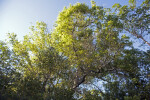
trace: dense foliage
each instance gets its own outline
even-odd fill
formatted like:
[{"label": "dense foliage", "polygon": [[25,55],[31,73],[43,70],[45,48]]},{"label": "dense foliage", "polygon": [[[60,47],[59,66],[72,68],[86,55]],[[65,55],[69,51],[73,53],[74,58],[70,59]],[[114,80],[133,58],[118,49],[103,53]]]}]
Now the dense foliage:
[{"label": "dense foliage", "polygon": [[146,0],[138,7],[135,0],[130,0],[128,5],[121,6],[120,4],[115,4],[111,9],[98,6],[93,0],[91,7],[85,4],[78,3],[74,5],[70,5],[67,9],[66,7],[60,12],[52,32],[48,32],[47,25],[43,22],[37,22],[35,26],[30,27],[31,33],[25,36],[23,40],[19,41],[14,33],[8,34],[9,38],[9,47],[2,41],[0,41],[0,99],[3,100],[78,100],[145,100],[149,100],[150,96],[150,50],[144,51],[136,49],[130,39],[138,39],[142,40],[141,44],[144,44],[150,47],[150,41],[146,37],[150,37],[149,30],[149,11],[150,4],[149,0]]}]

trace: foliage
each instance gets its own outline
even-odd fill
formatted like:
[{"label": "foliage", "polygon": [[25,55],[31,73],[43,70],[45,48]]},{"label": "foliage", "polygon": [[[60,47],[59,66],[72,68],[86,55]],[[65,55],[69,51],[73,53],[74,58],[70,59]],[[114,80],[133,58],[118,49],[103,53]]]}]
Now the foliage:
[{"label": "foliage", "polygon": [[[150,67],[150,51],[141,51],[135,48],[127,34],[121,34],[124,32],[128,32],[141,39],[147,44],[149,45],[149,41],[144,36],[149,36],[148,27],[149,9],[149,4],[148,0],[144,1],[141,6],[137,6],[135,0],[129,0],[129,6],[127,5],[122,6],[119,4],[115,4],[112,9],[99,6],[92,0],[91,8],[85,4],[78,3],[74,5],[70,5],[67,9],[66,7],[60,12],[52,32],[48,32],[47,25],[43,22],[37,22],[35,26],[30,26],[31,34],[24,36],[24,40],[19,41],[14,33],[8,34],[9,38],[9,44],[11,44],[11,50],[5,42],[0,41],[0,95],[1,99],[8,100],[8,99],[17,100],[81,100],[141,100],[143,99],[148,100],[150,97],[150,80],[149,75]],[[103,83],[100,86],[99,82]]]},{"label": "foliage", "polygon": [[[130,4],[129,6],[127,5],[122,6],[118,4],[116,4],[112,7],[116,10],[114,11],[115,15],[117,14],[118,17],[122,23],[124,28],[125,32],[127,32],[131,34],[137,38],[137,39],[141,39],[144,43],[149,45],[150,47],[150,42],[148,38],[146,37],[149,36],[150,31],[149,28],[150,27],[149,24],[150,10],[149,12],[150,4],[149,0],[146,0],[139,6],[136,5],[136,0],[129,0],[129,4]],[[116,11],[117,13],[116,12],[115,14]]]}]

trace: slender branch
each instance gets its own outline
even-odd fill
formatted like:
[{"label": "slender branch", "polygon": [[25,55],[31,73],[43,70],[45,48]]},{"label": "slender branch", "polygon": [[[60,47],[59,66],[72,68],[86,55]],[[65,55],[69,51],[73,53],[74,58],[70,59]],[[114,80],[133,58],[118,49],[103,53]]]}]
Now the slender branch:
[{"label": "slender branch", "polygon": [[[127,31],[138,38],[142,39],[144,42],[150,46],[150,43],[143,38],[142,36],[138,34],[135,30],[132,32],[127,28],[125,30]],[[130,20],[126,19],[128,21],[131,23],[132,23]],[[141,32],[141,34],[142,34],[142,33]]]},{"label": "slender branch", "polygon": [[94,83],[90,82],[90,84],[94,85],[102,94],[103,96],[104,94],[100,88],[96,85]]},{"label": "slender branch", "polygon": [[87,75],[86,74],[80,79],[79,83],[78,81],[74,87],[73,85],[73,89],[76,89],[78,87],[80,87],[78,86],[84,82]]}]

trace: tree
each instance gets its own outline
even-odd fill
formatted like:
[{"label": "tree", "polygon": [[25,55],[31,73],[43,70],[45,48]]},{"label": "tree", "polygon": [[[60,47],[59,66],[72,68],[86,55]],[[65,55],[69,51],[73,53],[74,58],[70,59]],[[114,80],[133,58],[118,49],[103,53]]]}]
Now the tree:
[{"label": "tree", "polygon": [[[148,22],[148,13],[147,15],[149,4],[147,0],[139,7],[135,6],[134,2],[131,2],[129,7],[116,4],[112,7],[116,12],[109,8],[105,8],[96,5],[96,4],[93,0],[91,8],[85,4],[78,3],[74,5],[70,5],[67,9],[66,6],[59,15],[52,32],[48,32],[47,25],[43,22],[37,22],[35,26],[30,26],[31,34],[24,36],[24,40],[19,41],[14,33],[9,35],[9,41],[12,47],[13,48],[9,50],[5,43],[1,42],[0,47],[0,80],[2,81],[0,84],[0,95],[2,99],[29,100],[58,100],[62,99],[69,100],[87,100],[91,99],[94,100],[101,99],[99,100],[117,99],[122,100],[137,99],[149,99],[149,72],[150,60],[149,51],[146,52],[135,49],[129,37],[125,34],[121,35],[125,30],[137,36],[138,32],[143,32],[140,38],[148,44],[148,41],[141,37],[147,32],[148,26],[144,24]],[[103,88],[101,88],[96,80],[103,82]],[[139,25],[135,23],[141,19],[145,19]],[[134,19],[135,16],[140,16],[140,18]],[[93,85],[93,89],[89,87]],[[145,12],[142,12],[143,8]]]},{"label": "tree", "polygon": [[[61,93],[60,90],[72,94],[71,89],[70,91],[69,86],[66,88],[67,83],[65,83],[65,80],[69,80],[68,76],[70,76],[66,73],[70,73],[68,70],[68,65],[66,59],[58,52],[52,47],[51,48],[50,34],[48,33],[46,24],[43,22],[37,22],[36,27],[32,26],[31,29],[32,34],[24,36],[24,40],[22,42],[18,41],[16,35],[14,34],[9,34],[10,42],[12,45],[14,53],[16,54],[19,59],[19,62],[17,66],[13,65],[18,71],[22,73],[22,79],[18,82],[18,87],[17,92],[19,96],[20,99],[31,99],[31,100],[35,99],[39,99],[39,100],[48,98],[49,99],[54,98],[52,99],[56,99],[56,95],[58,93],[56,92]],[[57,98],[67,98],[71,100],[72,96],[67,96],[67,94],[63,95],[62,97],[59,93],[60,97],[58,96]],[[37,98],[40,97],[42,98]]]},{"label": "tree", "polygon": [[[133,62],[134,60],[131,55],[128,55],[132,58],[123,58],[126,52],[126,48],[133,48],[130,43],[128,37],[124,34],[120,39],[119,34],[122,32],[127,31],[134,35],[138,34],[137,31],[141,31],[143,35],[145,34],[150,35],[144,32],[148,32],[148,26],[142,26],[147,25],[148,21],[148,17],[147,13],[149,4],[146,0],[141,7],[135,8],[142,12],[135,11],[132,1],[130,6],[127,9],[127,6],[123,6],[123,7],[119,9],[118,13],[112,13],[111,9],[104,9],[98,6],[92,1],[92,6],[90,9],[87,5],[78,3],[75,5],[70,5],[70,7],[66,8],[60,13],[58,18],[56,22],[54,31],[52,34],[53,43],[53,47],[58,51],[64,54],[65,57],[66,55],[71,63],[72,67],[74,67],[75,71],[73,83],[73,89],[76,89],[81,84],[86,81],[89,81],[95,77],[103,80],[105,76],[115,73],[117,74],[122,73],[128,73],[132,75],[136,74],[131,72],[134,70],[138,70],[134,72],[137,72],[144,67],[138,68],[139,64],[137,59],[134,64]],[[135,22],[126,21],[126,17],[130,17],[129,20],[135,21],[134,16],[141,16],[140,20],[144,23],[138,26]],[[126,65],[124,68],[123,65],[114,65],[115,63],[120,61]],[[143,37],[139,37],[146,43],[149,44]],[[113,6],[117,6],[119,8],[121,5],[117,4]],[[131,50],[127,51],[132,53],[135,50]],[[131,27],[135,25],[135,28]],[[134,78],[138,78],[135,75]],[[144,21],[141,20],[143,17]],[[129,76],[123,75],[125,77]],[[144,12],[141,11],[144,9]],[[130,59],[129,61],[128,63],[128,59]],[[134,34],[133,32],[134,29]]]},{"label": "tree", "polygon": [[75,79],[73,84],[74,84],[72,88],[76,88],[85,81],[86,77],[88,81],[88,76],[94,77],[102,73],[101,77],[105,76],[106,73],[110,73],[118,69],[109,65],[114,61],[114,59],[120,56],[123,49],[131,44],[128,40],[128,37],[124,35],[120,38],[119,37],[119,33],[123,30],[121,26],[120,28],[120,23],[116,24],[116,26],[113,26],[117,19],[114,22],[110,20],[108,20],[109,16],[106,13],[107,10],[105,10],[101,7],[97,6],[93,1],[92,3],[92,8],[89,8],[87,5],[78,3],[77,4],[72,6],[71,4],[69,8],[64,8],[64,10],[60,13],[55,25],[55,29],[53,33],[52,34],[52,40],[53,45],[52,45],[57,51],[63,53],[65,57],[66,55],[71,63],[72,68],[74,68],[76,72],[75,73],[74,77]]},{"label": "tree", "polygon": [[16,93],[16,88],[14,86],[15,84],[14,83],[15,81],[20,79],[20,73],[18,73],[14,67],[14,65],[16,65],[18,61],[17,57],[16,56],[8,47],[5,42],[0,41],[0,98],[3,99],[13,98],[16,99],[15,95],[16,97],[15,91]]}]

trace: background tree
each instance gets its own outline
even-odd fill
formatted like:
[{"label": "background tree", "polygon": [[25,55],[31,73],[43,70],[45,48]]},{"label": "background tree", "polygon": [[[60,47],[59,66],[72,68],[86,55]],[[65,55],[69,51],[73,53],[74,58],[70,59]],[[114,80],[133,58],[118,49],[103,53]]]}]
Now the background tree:
[{"label": "background tree", "polygon": [[[119,66],[123,68],[124,70],[124,72],[123,73],[117,72],[120,74],[114,73],[113,75],[106,77],[107,82],[104,85],[106,93],[106,96],[104,96],[108,99],[117,98],[120,100],[122,100],[126,98],[132,98],[130,99],[138,98],[139,100],[144,99],[148,100],[149,98],[149,91],[150,93],[149,86],[149,76],[148,78],[149,70],[149,65],[150,63],[148,51],[147,53],[139,51],[135,49],[133,50],[126,50],[125,52],[125,56],[120,60],[118,59],[115,65],[115,66]],[[130,63],[125,63],[128,62]]]},{"label": "background tree", "polygon": [[[18,71],[22,73],[22,79],[19,81],[18,86],[18,91],[20,99],[32,99],[30,100],[36,99],[40,99],[38,100],[45,99],[52,99],[50,98],[56,99],[56,96],[58,93],[64,93],[65,95],[62,96],[59,94],[61,96],[57,96],[57,98],[67,98],[71,100],[71,96],[66,96],[68,95],[63,92],[58,92],[61,91],[59,90],[64,91],[71,94],[72,93],[71,90],[69,90],[69,87],[66,87],[67,83],[65,83],[65,80],[69,80],[67,72],[68,73],[69,73],[68,69],[68,65],[66,59],[58,52],[52,47],[51,46],[50,38],[50,34],[48,33],[46,24],[42,22],[37,22],[36,27],[32,26],[31,29],[32,34],[25,36],[24,35],[24,40],[21,42],[18,41],[15,34],[9,34],[10,41],[13,47],[13,50],[20,60],[18,65],[14,66]],[[67,91],[71,91],[70,92],[67,92]]]},{"label": "background tree", "polygon": [[16,65],[18,61],[18,60],[16,56],[8,47],[5,42],[0,41],[0,98],[2,99],[6,99],[11,98],[16,99],[17,95],[16,93],[15,82],[16,81],[20,79],[20,73],[18,73],[14,67],[14,65]]}]

